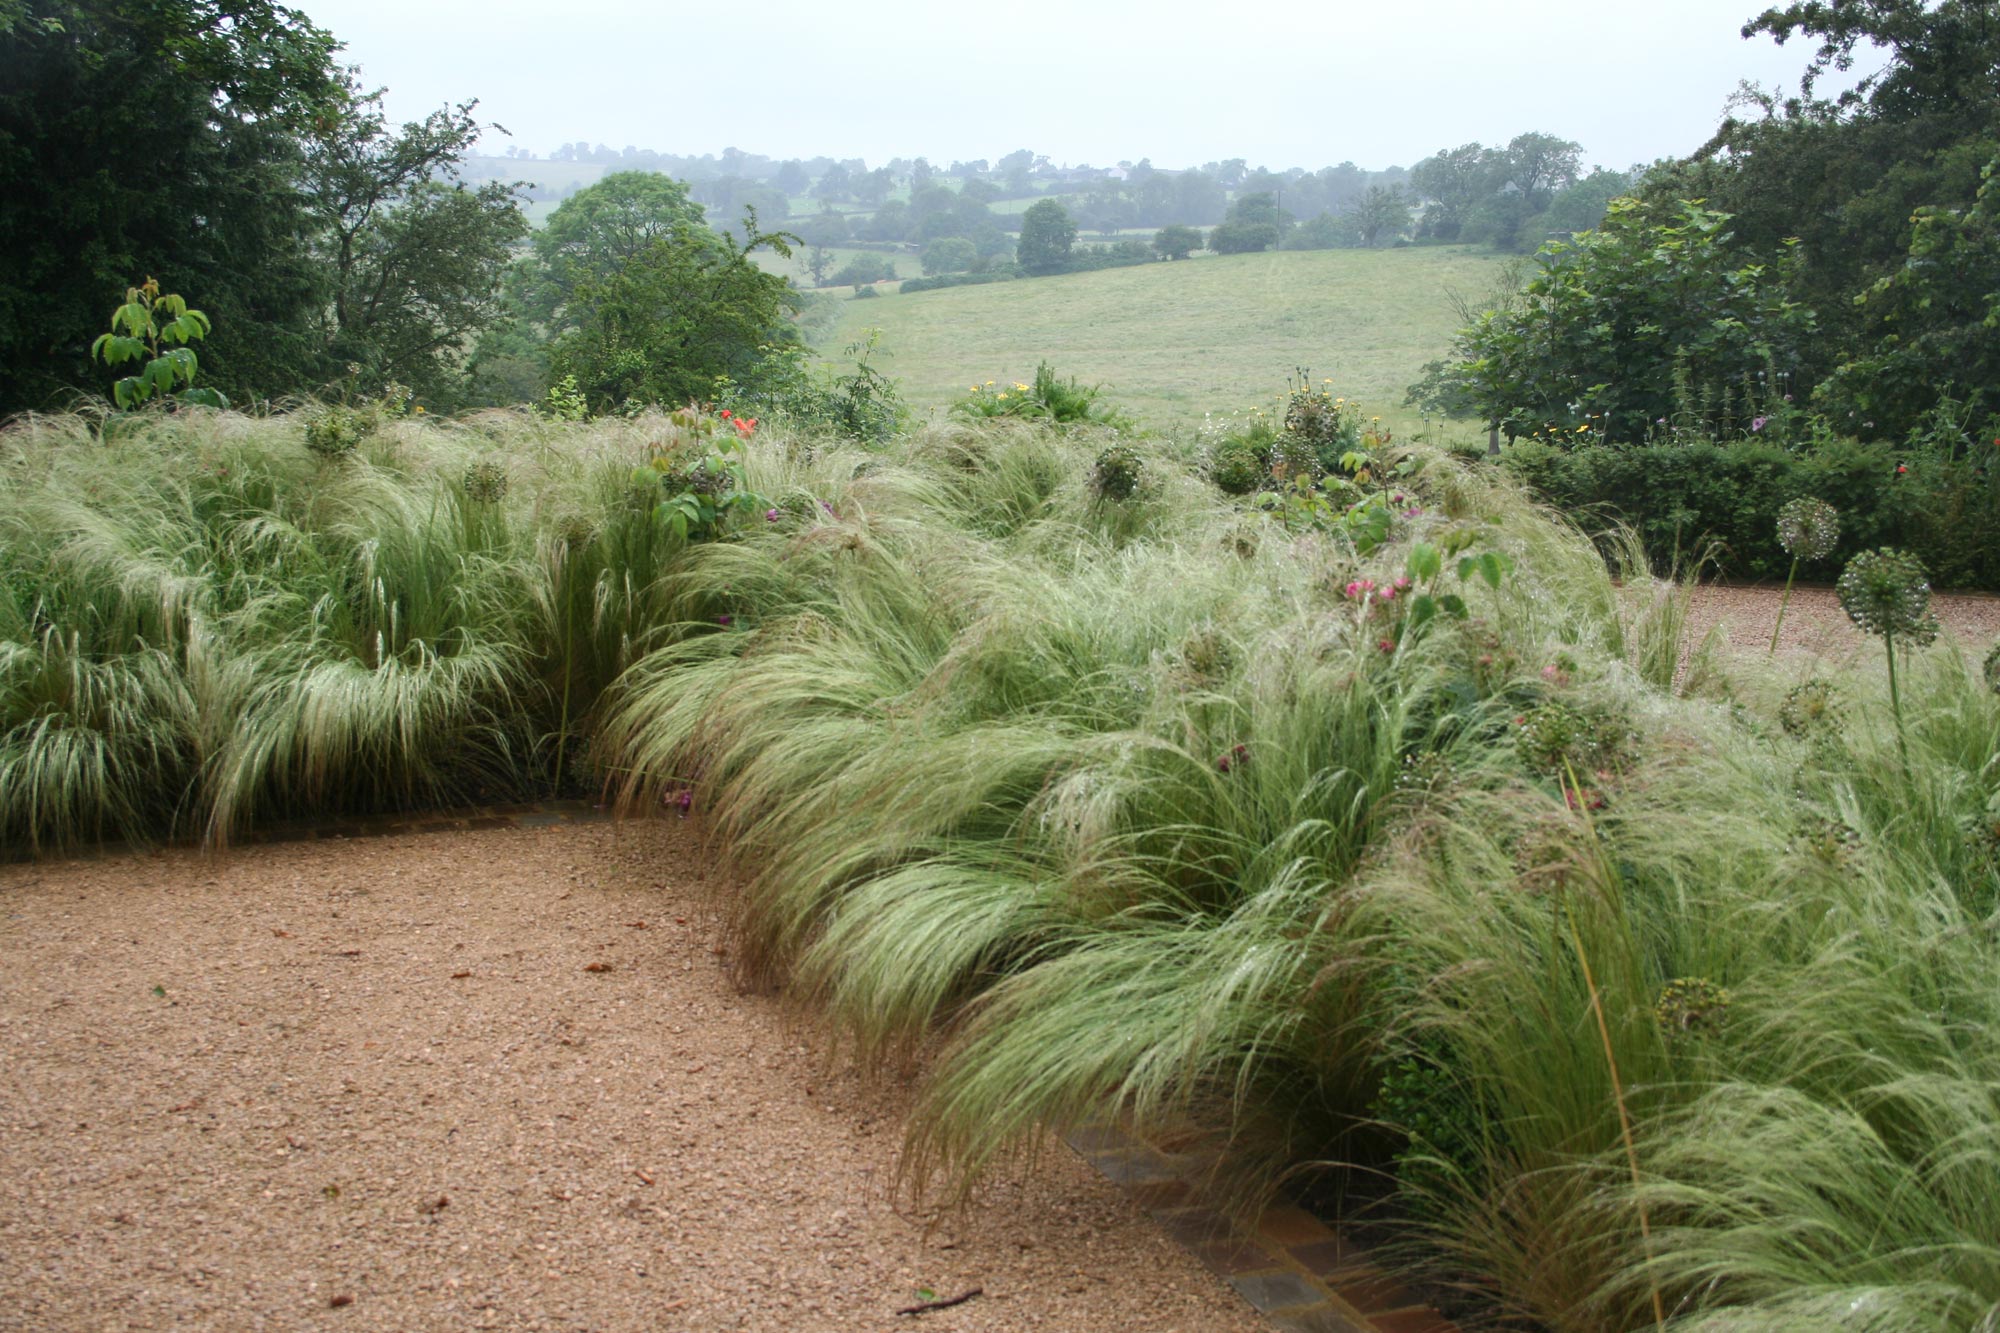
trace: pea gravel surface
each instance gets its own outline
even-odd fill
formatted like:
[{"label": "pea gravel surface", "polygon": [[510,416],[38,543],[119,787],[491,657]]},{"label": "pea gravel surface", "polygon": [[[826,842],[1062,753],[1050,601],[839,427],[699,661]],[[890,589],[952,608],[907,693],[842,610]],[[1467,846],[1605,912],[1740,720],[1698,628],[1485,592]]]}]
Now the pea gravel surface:
[{"label": "pea gravel surface", "polygon": [[[774,997],[738,989],[686,826],[654,820],[276,844],[211,856],[184,849],[0,868],[0,1328],[30,1330],[1021,1330],[1246,1333],[1269,1326],[1098,1175],[1060,1146],[989,1186],[966,1212],[927,1212],[891,1189],[908,1094],[828,1061],[828,1035]],[[980,1288],[982,1295],[950,1309],[899,1317],[898,1309]]]},{"label": "pea gravel surface", "polygon": [[[1750,585],[1704,585],[1695,591],[1690,608],[1691,646],[1713,627],[1721,628],[1727,647],[1737,652],[1767,652],[1782,595],[1782,586]],[[1867,637],[1850,622],[1831,586],[1795,587],[1779,627],[1779,652],[1842,660],[1864,651],[1881,653],[1880,641]],[[1985,594],[1936,594],[1931,607],[1943,630],[1971,653],[1976,664],[2000,635],[2000,598]]]}]

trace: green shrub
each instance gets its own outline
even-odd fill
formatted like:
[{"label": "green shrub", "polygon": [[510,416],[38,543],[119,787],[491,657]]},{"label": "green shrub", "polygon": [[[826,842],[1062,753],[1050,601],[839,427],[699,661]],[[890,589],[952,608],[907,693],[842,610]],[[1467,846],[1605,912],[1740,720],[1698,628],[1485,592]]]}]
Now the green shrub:
[{"label": "green shrub", "polygon": [[1942,586],[2000,589],[2000,466],[1936,450],[1828,440],[1799,452],[1767,443],[1656,443],[1619,447],[1588,444],[1567,448],[1522,439],[1507,446],[1500,464],[1550,504],[1597,527],[1623,521],[1639,534],[1657,569],[1667,567],[1675,551],[1691,550],[1705,537],[1718,542],[1718,570],[1735,578],[1783,579],[1793,563],[1780,538],[1779,514],[1787,503],[1810,496],[1840,511],[1840,542],[1829,557],[1801,560],[1799,573],[1809,578],[1830,579],[1846,554],[1891,544],[1917,553]]}]

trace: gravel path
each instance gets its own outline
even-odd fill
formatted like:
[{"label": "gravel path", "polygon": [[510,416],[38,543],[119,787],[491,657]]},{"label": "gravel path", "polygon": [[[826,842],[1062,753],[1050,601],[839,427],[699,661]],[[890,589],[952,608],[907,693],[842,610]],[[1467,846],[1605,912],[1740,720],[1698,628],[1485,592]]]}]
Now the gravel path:
[{"label": "gravel path", "polygon": [[[594,824],[266,846],[215,859],[184,851],[0,869],[0,1329],[1004,1330],[1250,1332],[1269,1326],[1073,1154],[1056,1147],[1033,1170],[994,1184],[970,1214],[931,1217],[891,1198],[887,1183],[902,1133],[902,1095],[825,1064],[822,1035],[790,1020],[777,1000],[736,990],[702,909],[697,855],[682,825]],[[978,1287],[985,1295],[951,1310],[898,1319],[898,1308]]]},{"label": "gravel path", "polygon": [[[1712,625],[1720,624],[1731,649],[1762,654],[1769,648],[1772,625],[1782,596],[1782,586],[1730,586],[1706,585],[1696,591],[1691,609],[1692,643],[1698,643]],[[1843,660],[1864,648],[1880,653],[1880,643],[1864,637],[1848,620],[1831,586],[1794,587],[1781,628],[1780,649]],[[1983,594],[1939,594],[1933,598],[1933,610],[1943,626],[1980,660],[2000,633],[2000,598]]]}]

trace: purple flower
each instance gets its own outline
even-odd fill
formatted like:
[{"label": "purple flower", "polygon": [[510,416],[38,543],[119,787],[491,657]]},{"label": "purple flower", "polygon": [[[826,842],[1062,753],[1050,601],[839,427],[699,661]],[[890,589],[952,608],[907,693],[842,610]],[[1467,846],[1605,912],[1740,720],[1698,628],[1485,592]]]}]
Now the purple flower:
[{"label": "purple flower", "polygon": [[733,615],[727,614],[723,614],[716,617],[716,623],[720,626],[727,627],[733,624]]},{"label": "purple flower", "polygon": [[776,508],[772,508],[766,510],[765,517],[767,522],[774,523],[779,522],[781,515],[781,511]]},{"label": "purple flower", "polygon": [[1752,419],[1750,425],[1750,429],[1754,432],[1761,431],[1767,423],[1768,418],[1763,416],[1759,416]]},{"label": "purple flower", "polygon": [[825,500],[821,500],[820,504],[823,510],[829,515],[834,515],[836,511],[831,503]]}]

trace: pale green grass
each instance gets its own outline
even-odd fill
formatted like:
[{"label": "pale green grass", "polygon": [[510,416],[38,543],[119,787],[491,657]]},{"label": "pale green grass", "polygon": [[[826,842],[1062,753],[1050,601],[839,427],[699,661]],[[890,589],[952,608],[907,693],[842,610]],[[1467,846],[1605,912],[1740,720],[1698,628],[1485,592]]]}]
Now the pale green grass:
[{"label": "pale green grass", "polygon": [[1416,424],[1401,400],[1425,363],[1442,355],[1458,325],[1445,288],[1482,293],[1494,283],[1503,260],[1468,247],[1270,253],[1180,262],[927,292],[856,304],[847,311],[828,345],[852,343],[868,326],[882,328],[883,367],[919,411],[945,409],[975,382],[1028,380],[1044,358],[1064,374],[1102,385],[1109,399],[1148,425],[1163,426],[1208,412],[1270,404],[1294,367],[1305,367],[1401,430]]}]

